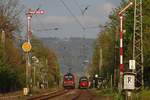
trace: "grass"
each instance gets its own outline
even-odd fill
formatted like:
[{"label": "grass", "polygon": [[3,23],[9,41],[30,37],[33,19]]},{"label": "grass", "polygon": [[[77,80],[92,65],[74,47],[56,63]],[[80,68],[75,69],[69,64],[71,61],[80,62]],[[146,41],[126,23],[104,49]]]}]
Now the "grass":
[{"label": "grass", "polygon": [[123,97],[124,99],[123,95],[119,94],[121,93],[116,93],[116,92],[109,88],[108,89],[104,89],[102,90],[100,95],[105,96],[113,97],[113,100],[124,100]]},{"label": "grass", "polygon": [[95,94],[96,92],[96,95],[103,96],[113,96],[114,94],[110,88],[106,89],[96,90]]},{"label": "grass", "polygon": [[[109,96],[114,98],[114,100],[125,100],[123,95],[116,92],[114,92],[110,89],[104,89],[100,90],[96,90],[95,94],[99,96]],[[144,90],[137,93],[135,92],[132,93],[132,100],[150,100],[150,90]]]},{"label": "grass", "polygon": [[138,95],[139,100],[150,100],[150,90],[145,90],[141,91]]},{"label": "grass", "polygon": [[[150,90],[144,90],[137,93],[135,92],[132,92],[132,100],[150,100]],[[118,94],[116,92],[114,100],[125,100],[123,96],[124,95]]]},{"label": "grass", "polygon": [[124,97],[120,94],[115,94],[114,99],[115,100],[124,100]]}]

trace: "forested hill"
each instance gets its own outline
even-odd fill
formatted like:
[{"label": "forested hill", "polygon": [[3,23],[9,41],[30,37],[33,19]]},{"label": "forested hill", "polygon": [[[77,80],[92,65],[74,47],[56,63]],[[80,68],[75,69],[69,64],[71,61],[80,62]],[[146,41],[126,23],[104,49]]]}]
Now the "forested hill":
[{"label": "forested hill", "polygon": [[82,74],[84,73],[86,68],[84,67],[89,64],[86,62],[87,60],[91,61],[93,46],[94,39],[80,38],[63,38],[65,39],[54,38],[48,37],[50,38],[41,38],[41,39],[46,46],[48,46],[48,47],[53,49],[57,52],[59,60],[61,65],[61,69],[62,73],[66,73],[68,71],[69,67],[73,70],[72,71],[76,73],[77,71],[77,74]]}]

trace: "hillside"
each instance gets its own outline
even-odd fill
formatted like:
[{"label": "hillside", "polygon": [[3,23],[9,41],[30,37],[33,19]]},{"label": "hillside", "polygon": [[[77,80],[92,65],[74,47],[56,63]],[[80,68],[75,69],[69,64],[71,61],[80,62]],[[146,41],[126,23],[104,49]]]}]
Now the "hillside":
[{"label": "hillside", "polygon": [[93,46],[92,48],[94,40],[95,39],[78,38],[66,38],[62,39],[56,38],[41,38],[41,39],[45,45],[49,47],[50,48],[54,49],[58,55],[59,60],[61,65],[61,72],[64,73],[68,72],[69,67],[70,68],[72,72],[79,74],[83,74],[85,70],[85,66],[88,64],[87,61],[91,62],[89,61],[91,61]]}]

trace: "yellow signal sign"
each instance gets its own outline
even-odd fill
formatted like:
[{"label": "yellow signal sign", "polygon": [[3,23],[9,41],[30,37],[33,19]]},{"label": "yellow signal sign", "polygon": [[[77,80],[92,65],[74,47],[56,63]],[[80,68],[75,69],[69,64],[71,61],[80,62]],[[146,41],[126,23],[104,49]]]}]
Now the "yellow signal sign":
[{"label": "yellow signal sign", "polygon": [[22,46],[23,51],[25,52],[29,52],[30,51],[32,47],[30,43],[28,42],[24,42]]}]

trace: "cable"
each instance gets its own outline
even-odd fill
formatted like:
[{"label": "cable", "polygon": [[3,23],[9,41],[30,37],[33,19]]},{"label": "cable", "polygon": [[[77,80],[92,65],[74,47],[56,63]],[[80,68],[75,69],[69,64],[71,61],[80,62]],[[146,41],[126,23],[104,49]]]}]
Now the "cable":
[{"label": "cable", "polygon": [[81,13],[83,12],[78,2],[76,1],[78,0],[73,0],[79,9],[80,9]]},{"label": "cable", "polygon": [[85,28],[80,22],[78,19],[72,12],[63,0],[60,0],[61,3],[62,1],[62,3],[67,10],[68,10],[71,15],[75,20],[81,27],[84,31],[85,29]]}]

